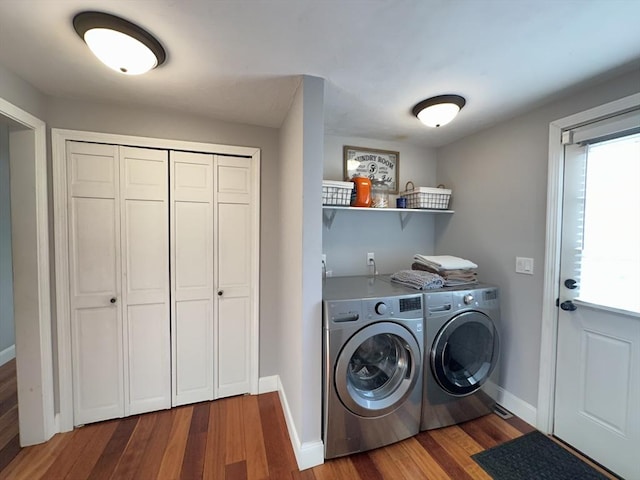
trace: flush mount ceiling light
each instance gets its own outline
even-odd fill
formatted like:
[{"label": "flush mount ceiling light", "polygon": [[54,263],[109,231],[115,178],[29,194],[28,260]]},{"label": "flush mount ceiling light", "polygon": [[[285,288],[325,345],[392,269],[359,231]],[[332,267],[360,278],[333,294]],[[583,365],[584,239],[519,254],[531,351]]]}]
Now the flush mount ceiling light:
[{"label": "flush mount ceiling light", "polygon": [[90,12],[78,13],[73,20],[74,27],[79,36],[84,40],[96,57],[113,70],[129,75],[136,75],[144,73],[162,64],[166,58],[166,53],[159,41],[148,32],[135,24],[116,16],[101,12]]},{"label": "flush mount ceiling light", "polygon": [[419,102],[413,109],[413,113],[421,122],[430,127],[439,127],[450,123],[467,102],[462,96],[456,95],[441,95]]}]

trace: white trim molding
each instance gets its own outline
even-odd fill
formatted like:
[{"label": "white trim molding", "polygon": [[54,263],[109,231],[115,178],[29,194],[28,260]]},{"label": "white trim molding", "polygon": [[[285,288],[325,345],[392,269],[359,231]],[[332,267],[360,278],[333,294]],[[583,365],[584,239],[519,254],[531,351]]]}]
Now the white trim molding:
[{"label": "white trim molding", "polygon": [[304,470],[324,463],[324,443],[320,440],[309,442],[301,443],[297,432],[293,418],[286,396],[284,389],[279,377],[276,374],[277,384],[277,388],[291,442],[298,466],[299,470]]},{"label": "white trim molding", "polygon": [[560,281],[560,257],[564,151],[561,139],[563,131],[613,116],[640,106],[640,93],[639,93],[551,122],[549,128],[549,151],[546,232],[545,265],[540,360],[540,366],[537,409],[535,426],[544,433],[553,433],[553,424],[555,404],[555,390],[558,316],[555,303],[558,296]]},{"label": "white trim molding", "polygon": [[532,426],[536,424],[537,411],[535,407],[509,392],[498,386],[496,386],[497,396],[497,403]]},{"label": "white trim molding", "polygon": [[262,377],[259,378],[259,383],[258,394],[268,393],[278,391],[279,379],[279,375],[272,375],[274,376]]},{"label": "white trim molding", "polygon": [[0,116],[25,128],[10,133],[10,160],[13,164],[14,142],[19,153],[19,159],[15,159],[21,168],[11,173],[12,185],[15,181],[19,190],[21,214],[16,217],[21,220],[17,222],[12,211],[13,230],[14,300],[15,339],[19,406],[20,444],[24,446],[40,443],[49,439],[55,432],[52,343],[51,338],[51,318],[49,256],[47,164],[46,143],[46,123],[0,97]]},{"label": "white trim molding", "polygon": [[0,351],[0,366],[1,366],[7,363],[12,360],[16,357],[15,350],[15,345],[12,345]]},{"label": "white trim molding", "polygon": [[[69,290],[68,218],[67,199],[66,142],[70,141],[103,143],[170,150],[177,150],[248,157],[254,162],[252,184],[253,194],[259,199],[260,148],[254,147],[234,146],[156,138],[59,129],[51,129],[52,153],[53,200],[56,292],[58,351],[60,405],[59,422],[59,431],[69,431],[73,429],[73,400]],[[252,293],[255,322],[251,326],[251,339],[250,393],[259,392],[259,324],[259,271],[256,271],[259,264],[259,258],[257,253],[252,261],[254,269],[254,287]],[[253,222],[257,231],[253,247],[259,246],[259,208],[253,208]]]}]

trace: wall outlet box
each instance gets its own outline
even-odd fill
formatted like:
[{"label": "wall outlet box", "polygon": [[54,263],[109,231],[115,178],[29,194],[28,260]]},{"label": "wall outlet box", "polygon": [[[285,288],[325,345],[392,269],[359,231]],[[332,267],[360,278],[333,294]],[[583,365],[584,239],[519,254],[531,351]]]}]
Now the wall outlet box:
[{"label": "wall outlet box", "polygon": [[375,261],[375,255],[373,252],[369,252],[368,254],[367,252],[367,265],[374,265]]},{"label": "wall outlet box", "polygon": [[534,259],[525,257],[516,257],[516,267],[515,269],[516,273],[520,273],[524,274],[533,275],[534,273]]}]

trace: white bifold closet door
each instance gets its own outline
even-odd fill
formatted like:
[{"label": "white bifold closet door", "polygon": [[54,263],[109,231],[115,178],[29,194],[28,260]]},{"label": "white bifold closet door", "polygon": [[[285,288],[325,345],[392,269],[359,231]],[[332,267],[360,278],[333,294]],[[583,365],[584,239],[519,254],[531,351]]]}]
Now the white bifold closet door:
[{"label": "white bifold closet door", "polygon": [[168,186],[167,182],[168,156],[166,151],[89,143],[67,142],[67,174],[69,225],[70,291],[74,405],[74,421],[76,425],[171,407],[170,343]]},{"label": "white bifold closet door", "polygon": [[171,166],[171,238],[173,386],[172,397],[173,406],[251,392],[251,369],[253,341],[251,324],[252,306],[252,272],[254,257],[252,221],[252,161],[247,158],[172,151],[170,156]]},{"label": "white bifold closet door", "polygon": [[171,230],[172,348],[173,354],[172,369],[173,379],[172,402],[174,406],[214,399],[214,246],[214,216],[213,155],[170,151],[171,204]]},{"label": "white bifold closet door", "polygon": [[257,332],[253,332],[251,327],[253,290],[252,271],[255,252],[252,244],[255,234],[252,228],[253,193],[251,187],[252,183],[252,164],[249,158],[216,156],[216,256],[218,263],[216,271],[217,305],[217,329],[219,342],[217,354],[217,397],[223,397],[251,392],[251,367],[253,346],[251,342],[256,341]]}]

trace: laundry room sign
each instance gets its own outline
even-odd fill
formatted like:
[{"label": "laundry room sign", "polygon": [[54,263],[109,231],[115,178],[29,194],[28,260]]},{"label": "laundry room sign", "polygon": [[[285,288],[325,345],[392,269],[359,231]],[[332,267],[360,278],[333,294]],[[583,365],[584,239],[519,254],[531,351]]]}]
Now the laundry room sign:
[{"label": "laundry room sign", "polygon": [[344,173],[345,179],[349,180],[356,176],[362,177],[366,177],[372,180],[380,180],[385,182],[389,187],[390,193],[398,193],[399,163],[399,152],[351,146],[344,146]]}]

